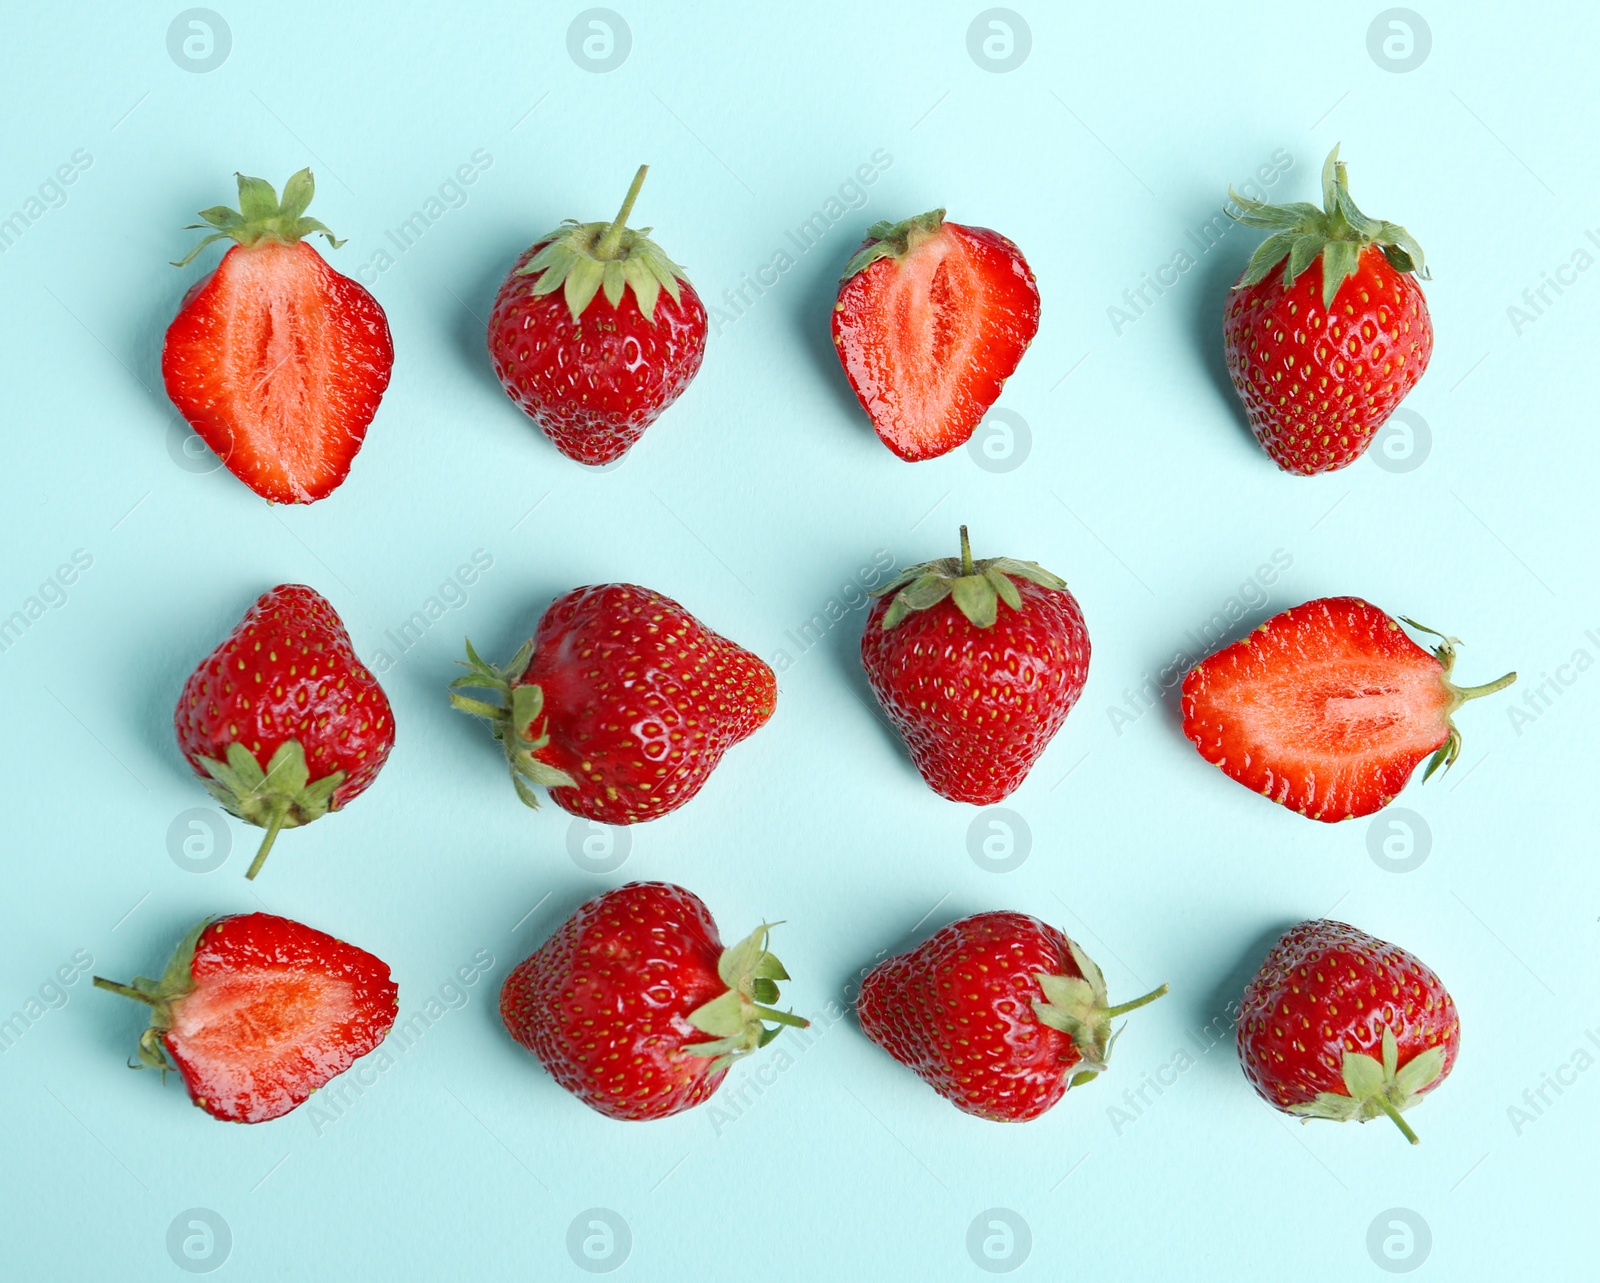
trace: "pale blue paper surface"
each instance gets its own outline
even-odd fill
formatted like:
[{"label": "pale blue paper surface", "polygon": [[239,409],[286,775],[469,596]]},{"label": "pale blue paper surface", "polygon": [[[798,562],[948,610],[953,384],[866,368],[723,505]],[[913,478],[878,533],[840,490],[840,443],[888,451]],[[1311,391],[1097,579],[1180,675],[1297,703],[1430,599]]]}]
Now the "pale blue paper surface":
[{"label": "pale blue paper surface", "polygon": [[[283,4],[227,8],[227,59],[199,28],[154,5],[18,9],[1,48],[0,402],[6,419],[0,617],[40,609],[0,655],[8,829],[0,1013],[23,1013],[0,1058],[9,1277],[167,1279],[219,1263],[224,1278],[581,1278],[579,1259],[639,1279],[981,1278],[978,1260],[1028,1277],[1352,1280],[1413,1267],[1425,1278],[1555,1277],[1590,1260],[1588,1160],[1600,1098],[1591,724],[1599,697],[1591,372],[1599,291],[1594,118],[1594,19],[1574,7],[1431,6],[1428,56],[1409,73],[1379,65],[1417,50],[1363,8],[1296,17],[1282,5],[1025,7],[1030,49],[1013,72],[987,71],[968,51],[976,5],[626,5],[627,57],[602,74],[568,53],[576,7]],[[519,807],[486,733],[443,701],[463,635],[507,658],[557,591],[619,578],[657,587],[782,668],[779,712],[680,813],[634,830],[626,863],[599,876],[569,858],[569,816]],[[183,447],[159,378],[159,343],[184,291],[220,253],[179,271],[197,209],[232,200],[235,169],[281,181],[304,164],[317,174],[316,214],[349,242],[329,260],[367,282],[389,314],[395,378],[346,486],[312,509],[272,510]],[[1231,637],[1278,608],[1349,592],[1463,637],[1462,680],[1522,670],[1514,690],[1461,714],[1467,749],[1453,772],[1399,798],[1423,826],[1315,825],[1252,797],[1203,763],[1180,735],[1171,689],[1147,712],[1130,693],[1201,649],[1219,611]],[[1218,219],[1227,187],[1272,173],[1271,199],[1316,200],[1320,161],[1337,140],[1365,210],[1406,224],[1428,251],[1437,351],[1407,405],[1429,434],[1385,441],[1395,458],[1308,481],[1281,475],[1249,439],[1220,368],[1220,300],[1259,236]],[[497,1023],[499,980],[584,898],[633,877],[678,880],[706,898],[730,940],[773,918],[792,1003],[818,1027],[735,1069],[715,1104],[654,1126],[612,1124],[566,1097]],[[1009,808],[1032,832],[1027,859],[1001,874],[968,856],[975,811],[933,797],[875,714],[857,662],[861,568],[951,554],[963,520],[978,552],[1036,559],[1070,580],[1095,646],[1084,699]],[[177,755],[169,719],[182,680],[261,590],[307,581],[331,597],[395,703],[400,743],[376,785],[345,812],[284,836],[257,885],[241,877],[256,833],[230,820],[231,857],[203,875],[168,856],[173,821],[209,801]],[[141,1024],[131,1005],[90,989],[89,975],[151,973],[200,915],[259,909],[295,916],[379,953],[398,977],[409,1043],[278,1123],[227,1128],[190,1106],[178,1082],[123,1069]],[[957,915],[1004,906],[1057,922],[1098,958],[1118,999],[1168,980],[1172,996],[1130,1018],[1108,1075],[1016,1129],[963,1117],[869,1044],[843,1009],[861,968]],[[717,310],[703,372],[620,468],[598,475],[562,459],[500,392],[486,361],[482,319],[514,255],[563,217],[609,217],[641,160],[653,166],[637,212]],[[996,418],[973,450],[907,466],[879,446],[841,379],[826,330],[837,272],[870,222],[936,207],[1015,238],[1039,276],[1043,326],[999,405],[1026,424],[1032,448],[1011,472],[978,466],[983,441],[1008,463]],[[1425,1143],[1411,1151],[1388,1126],[1294,1125],[1253,1096],[1232,1057],[1228,1005],[1276,930],[1328,913],[1411,948],[1445,977],[1462,1011],[1464,1049],[1451,1079],[1412,1117]],[[1016,57],[1016,25],[978,29],[979,56]],[[434,599],[439,617],[403,651],[390,636]],[[619,45],[584,23],[579,57],[615,58]]]}]

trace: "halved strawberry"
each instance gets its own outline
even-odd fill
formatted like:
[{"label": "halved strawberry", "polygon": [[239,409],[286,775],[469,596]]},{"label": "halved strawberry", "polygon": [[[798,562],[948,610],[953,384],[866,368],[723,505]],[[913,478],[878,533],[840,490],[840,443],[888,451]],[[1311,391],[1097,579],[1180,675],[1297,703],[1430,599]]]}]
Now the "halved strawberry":
[{"label": "halved strawberry", "polygon": [[139,1040],[138,1060],[143,1067],[178,1070],[195,1104],[218,1119],[252,1124],[284,1115],[382,1041],[394,1023],[398,992],[386,964],[371,954],[303,924],[262,912],[203,921],[182,940],[159,981],[138,976],[129,986],[95,977],[94,985],[144,1003],[152,1009],[151,1023]]},{"label": "halved strawberry", "polygon": [[915,462],[947,453],[968,441],[1037,333],[1040,302],[1033,274],[1015,243],[992,230],[946,222],[941,208],[897,224],[876,223],[844,272],[832,321],[833,341],[850,383],[883,442],[902,459]]},{"label": "halved strawberry", "polygon": [[365,287],[333,270],[303,238],[321,233],[336,247],[341,244],[320,221],[303,216],[313,194],[313,176],[304,168],[287,180],[281,204],[270,183],[238,175],[239,211],[220,206],[202,211],[203,225],[217,228],[176,265],[186,266],[209,242],[227,237],[235,241],[213,273],[191,288],[166,335],[162,364],[167,393],[192,428],[240,480],[269,502],[309,503],[325,497],[345,479],[389,381],[394,350],[383,310]]},{"label": "halved strawberry", "polygon": [[[1360,598],[1318,598],[1272,617],[1245,638],[1213,654],[1190,671],[1182,684],[1184,731],[1203,757],[1241,784],[1311,818],[1328,822],[1370,814],[1389,804],[1424,757],[1433,755],[1424,778],[1457,760],[1462,740],[1451,718],[1462,703],[1511,685],[1515,672],[1480,687],[1459,688],[1450,679],[1458,641],[1445,637],[1431,654],[1412,641],[1396,620]],[[1406,619],[1418,631],[1434,632]]]}]

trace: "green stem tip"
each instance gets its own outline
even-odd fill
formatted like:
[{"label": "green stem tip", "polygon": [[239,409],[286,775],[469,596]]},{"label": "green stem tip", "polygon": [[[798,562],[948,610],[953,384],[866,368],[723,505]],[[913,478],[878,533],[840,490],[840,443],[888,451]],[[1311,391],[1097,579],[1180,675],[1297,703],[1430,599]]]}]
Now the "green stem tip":
[{"label": "green stem tip", "polygon": [[1514,670],[1491,682],[1479,686],[1454,688],[1455,698],[1461,703],[1495,693],[1513,684],[1517,679],[1517,674]]},{"label": "green stem tip", "polygon": [[1379,1096],[1374,1098],[1381,1109],[1394,1123],[1406,1138],[1411,1145],[1420,1145],[1420,1139],[1414,1131],[1404,1119],[1398,1109],[1384,1096]]},{"label": "green stem tip", "polygon": [[1115,1018],[1153,1002],[1169,992],[1169,986],[1164,983],[1156,989],[1140,997],[1130,1001],[1104,1010],[1103,1015],[1107,1018]]},{"label": "green stem tip", "polygon": [[92,978],[94,987],[115,993],[121,996],[153,1006],[157,1005],[162,1000],[156,995],[150,994],[130,986],[96,976]]},{"label": "green stem tip", "polygon": [[615,218],[596,244],[593,252],[595,259],[608,260],[615,258],[626,225],[648,171],[648,165],[641,163],[625,198]]},{"label": "green stem tip", "polygon": [[288,816],[291,799],[285,798],[274,799],[269,822],[264,838],[253,860],[246,873],[247,880],[253,880],[262,868]]}]

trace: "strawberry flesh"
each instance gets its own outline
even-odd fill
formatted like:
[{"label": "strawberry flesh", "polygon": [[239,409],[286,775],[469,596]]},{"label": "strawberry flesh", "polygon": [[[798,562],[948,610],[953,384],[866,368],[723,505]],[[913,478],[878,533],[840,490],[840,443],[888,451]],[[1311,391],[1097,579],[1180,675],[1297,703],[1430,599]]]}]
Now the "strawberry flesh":
[{"label": "strawberry flesh", "polygon": [[1019,363],[1039,324],[1039,297],[1032,273],[1015,244],[989,229],[942,222],[937,231],[913,240],[904,255],[879,258],[846,279],[840,289],[832,323],[835,346],[850,384],[882,440],[902,459],[913,461],[935,457],[961,446],[969,439]]},{"label": "strawberry flesh", "polygon": [[169,396],[195,431],[239,479],[264,498],[277,503],[308,503],[325,497],[345,479],[389,381],[394,351],[383,309],[361,285],[333,270],[310,244],[267,241],[230,247],[215,272],[191,290],[166,336],[162,368]]},{"label": "strawberry flesh", "polygon": [[194,1103],[218,1119],[247,1123],[264,1122],[288,1113],[324,1084],[378,1046],[394,1024],[398,991],[386,964],[369,953],[295,921],[263,913],[219,918],[198,928],[183,942],[160,982],[140,978],[129,987],[96,978],[95,984],[150,1004],[155,1013],[141,1045],[140,1059],[150,1067],[177,1069]]},{"label": "strawberry flesh", "polygon": [[1440,659],[1411,640],[1394,619],[1356,597],[1311,601],[1270,619],[1248,637],[1212,655],[1189,672],[1183,684],[1184,732],[1204,757],[1241,784],[1309,817],[1330,822],[1377,812],[1400,791],[1419,762],[1442,747],[1451,734],[1450,715],[1458,701]]}]

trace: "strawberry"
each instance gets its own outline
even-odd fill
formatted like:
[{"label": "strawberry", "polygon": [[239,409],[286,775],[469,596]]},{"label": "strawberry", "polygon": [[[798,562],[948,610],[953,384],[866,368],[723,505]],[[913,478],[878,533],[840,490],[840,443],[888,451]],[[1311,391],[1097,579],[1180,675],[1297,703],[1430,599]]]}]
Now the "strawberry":
[{"label": "strawberry", "polygon": [[770,924],[763,924],[737,945],[724,949],[707,905],[683,887],[661,882],[634,882],[585,902],[539,949],[511,972],[501,989],[500,1012],[510,1034],[537,1057],[561,1086],[607,1117],[632,1121],[664,1118],[705,1102],[720,1085],[730,1064],[776,1039],[783,1026],[806,1027],[808,1021],[771,1007],[788,972],[767,949]]},{"label": "strawberry", "polygon": [[1364,1121],[1386,1114],[1413,1145],[1419,1138],[1400,1115],[1444,1081],[1459,1052],[1460,1028],[1456,1007],[1439,977],[1411,953],[1341,922],[1318,920],[1299,923],[1277,941],[1246,989],[1237,1017],[1237,1048],[1245,1074],[1260,1095],[1278,1110],[1301,1117]]},{"label": "strawberry", "polygon": [[281,829],[307,824],[359,796],[373,782],[395,743],[390,704],[374,676],[355,655],[343,623],[327,599],[305,585],[281,585],[259,597],[230,635],[188,677],[175,710],[175,728],[182,754],[218,801],[235,816],[268,830],[246,876],[255,878]]},{"label": "strawberry", "polygon": [[1182,687],[1183,730],[1202,756],[1236,781],[1305,816],[1327,823],[1370,814],[1391,803],[1423,757],[1432,755],[1423,779],[1458,759],[1463,741],[1451,718],[1463,703],[1511,685],[1515,672],[1478,687],[1459,688],[1450,679],[1458,642],[1404,618],[1405,624],[1443,639],[1431,654],[1412,641],[1393,618],[1360,598],[1342,597],[1313,600],[1268,619],[1245,638],[1222,649],[1189,670]]},{"label": "strawberry", "polygon": [[166,335],[161,365],[167,393],[192,428],[240,480],[261,497],[276,503],[310,503],[327,496],[345,479],[389,381],[394,352],[384,311],[365,288],[331,268],[304,238],[320,233],[335,247],[342,244],[320,221],[304,216],[315,184],[305,168],[287,180],[281,202],[267,181],[238,175],[239,210],[220,206],[202,211],[197,228],[217,228],[175,265],[186,266],[213,240],[234,240],[215,270],[189,290]]},{"label": "strawberry", "polygon": [[1256,251],[1227,301],[1223,324],[1226,365],[1257,440],[1282,470],[1306,476],[1346,467],[1363,454],[1376,433],[1425,372],[1432,350],[1432,324],[1417,277],[1429,279],[1421,247],[1402,227],[1361,214],[1349,196],[1345,168],[1334,147],[1323,168],[1324,210],[1307,203],[1268,205],[1230,191],[1239,222],[1274,233]]},{"label": "strawberry", "polygon": [[[451,683],[453,707],[485,719],[504,748],[518,796],[530,808],[539,806],[532,785],[544,786],[561,809],[604,824],[623,825],[657,818],[688,802],[700,790],[725,752],[766,723],[776,706],[776,681],[772,670],[756,656],[704,626],[675,601],[637,585],[613,584],[571,590],[551,604],[540,620],[535,635],[503,669],[483,661],[468,641],[465,674]],[[493,704],[456,693],[461,687],[493,691],[499,702]]]},{"label": "strawberry", "polygon": [[962,1111],[998,1122],[1026,1121],[1045,1113],[1069,1090],[1104,1072],[1114,1038],[1111,1021],[1166,994],[1167,985],[1130,1002],[1110,1007],[1102,974],[1092,959],[1060,931],[1035,918],[1015,912],[987,912],[950,923],[913,950],[879,963],[864,979],[856,1008],[864,1033]]},{"label": "strawberry", "polygon": [[217,1119],[247,1123],[267,1121],[290,1112],[316,1090],[379,1045],[395,1022],[398,990],[385,963],[369,953],[295,921],[263,913],[204,920],[183,938],[159,980],[137,977],[130,986],[95,977],[94,985],[151,1006],[151,1023],[138,1040],[140,1065],[179,1073],[195,1104]]},{"label": "strawberry", "polygon": [[1087,678],[1091,644],[1080,608],[1063,581],[1036,564],[1002,557],[973,562],[965,526],[961,527],[961,555],[911,567],[874,593],[860,649],[867,677],[882,707],[907,743],[913,761],[930,787],[945,798],[981,805],[997,803],[1018,788],[1080,696]]},{"label": "strawberry", "polygon": [[488,346],[494,370],[507,393],[567,457],[584,464],[603,465],[619,460],[658,416],[684,392],[702,364],[707,334],[707,311],[683,272],[643,230],[625,226],[649,167],[641,166],[615,220],[583,224],[570,220],[539,239],[519,257],[498,292],[488,325]]},{"label": "strawberry", "polygon": [[832,321],[833,340],[848,381],[882,441],[903,460],[919,461],[947,453],[967,442],[1017,366],[1038,329],[1040,300],[1034,276],[1018,247],[998,232],[946,222],[942,208],[898,223],[875,223],[843,272]]}]

